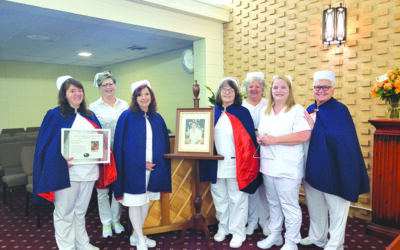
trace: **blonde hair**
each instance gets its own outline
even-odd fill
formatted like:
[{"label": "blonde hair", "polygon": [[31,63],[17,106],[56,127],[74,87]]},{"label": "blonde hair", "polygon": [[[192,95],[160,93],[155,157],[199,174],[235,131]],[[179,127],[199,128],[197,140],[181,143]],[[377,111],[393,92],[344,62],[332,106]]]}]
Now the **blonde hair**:
[{"label": "blonde hair", "polygon": [[296,104],[293,93],[292,89],[291,82],[285,75],[280,75],[274,77],[271,82],[271,85],[269,93],[269,100],[266,111],[265,113],[269,115],[270,113],[271,115],[272,106],[274,103],[273,95],[272,94],[273,82],[279,79],[283,80],[285,82],[289,89],[289,93],[288,97],[286,101],[286,108],[285,112],[289,112],[292,107]]}]

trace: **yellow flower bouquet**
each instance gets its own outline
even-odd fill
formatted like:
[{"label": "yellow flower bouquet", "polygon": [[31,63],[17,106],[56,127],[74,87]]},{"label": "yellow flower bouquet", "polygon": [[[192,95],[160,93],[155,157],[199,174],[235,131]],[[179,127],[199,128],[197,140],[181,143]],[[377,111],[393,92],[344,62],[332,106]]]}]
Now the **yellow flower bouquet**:
[{"label": "yellow flower bouquet", "polygon": [[379,98],[385,101],[389,104],[388,110],[390,119],[399,119],[400,113],[399,100],[400,102],[400,72],[398,67],[394,70],[390,70],[385,74],[377,77],[375,87],[371,91],[372,97]]}]

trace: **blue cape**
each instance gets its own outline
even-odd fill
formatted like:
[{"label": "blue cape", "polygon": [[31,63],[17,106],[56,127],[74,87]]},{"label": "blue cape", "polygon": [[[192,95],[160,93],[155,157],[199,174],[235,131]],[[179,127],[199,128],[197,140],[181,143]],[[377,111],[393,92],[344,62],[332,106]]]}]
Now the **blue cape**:
[{"label": "blue cape", "polygon": [[[370,192],[369,180],[353,121],[351,116],[346,106],[333,98],[331,99],[319,106],[316,115],[316,122],[312,131],[309,147],[306,168],[306,180],[311,186],[320,191],[338,196],[346,200],[357,203],[359,194]],[[307,110],[310,114],[317,108],[315,104],[308,106]]]},{"label": "blue cape", "polygon": [[[41,125],[36,144],[33,167],[33,199],[35,203],[42,204],[46,204],[52,201],[53,193],[55,191],[70,187],[69,170],[67,162],[61,153],[61,128],[71,128],[76,116],[74,109],[70,108],[68,110],[68,114],[65,118],[61,114],[60,108],[56,106],[56,108],[49,110],[45,116]],[[99,127],[101,127],[99,122],[93,113],[93,117],[86,116],[80,113],[84,117],[94,123]],[[42,197],[38,195],[40,193]]]},{"label": "blue cape", "polygon": [[[255,153],[257,146],[255,131],[253,120],[247,108],[237,105],[231,105],[226,108],[226,112],[231,122],[233,130],[235,145],[237,177],[239,188],[239,190],[248,193],[253,194],[262,183],[262,177],[259,171],[259,162],[257,158],[253,158],[253,154]],[[200,181],[210,181],[215,184],[217,179],[218,162],[214,160],[200,160]],[[215,114],[214,125],[217,123],[223,111],[222,107],[215,106]]]},{"label": "blue cape", "polygon": [[[134,113],[129,110],[125,110],[120,116],[117,123],[114,139],[114,154],[117,171],[117,179],[113,184],[115,197],[119,200],[123,198],[123,193],[136,194],[142,194],[146,192],[146,180],[145,176],[146,172],[146,122],[143,110],[138,113]],[[170,153],[170,144],[166,125],[160,114],[152,114],[148,113],[148,117],[152,130],[152,146],[154,169],[151,173],[148,185],[147,190],[153,192],[171,192],[171,160],[163,158],[163,154]]]}]

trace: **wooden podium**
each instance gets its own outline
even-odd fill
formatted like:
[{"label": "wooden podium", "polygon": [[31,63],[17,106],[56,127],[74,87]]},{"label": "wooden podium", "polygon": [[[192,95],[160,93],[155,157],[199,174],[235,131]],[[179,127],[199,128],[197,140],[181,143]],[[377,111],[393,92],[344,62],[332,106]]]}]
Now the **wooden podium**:
[{"label": "wooden podium", "polygon": [[[187,229],[192,228],[197,230],[201,230],[204,232],[207,244],[207,247],[209,250],[214,249],[211,245],[210,237],[208,228],[204,217],[201,213],[201,210],[203,202],[202,197],[200,193],[200,182],[199,175],[200,167],[199,160],[221,160],[225,158],[221,155],[212,155],[197,153],[179,153],[177,151],[173,154],[164,154],[164,158],[179,159],[190,159],[195,161],[194,170],[195,193],[195,197],[193,201],[195,213],[189,220],[184,223],[182,230],[180,239],[175,242],[176,245],[183,244],[185,235]],[[196,80],[193,86],[194,102],[194,108],[199,110],[199,100],[198,96],[200,91],[199,86]]]},{"label": "wooden podium", "polygon": [[365,233],[391,240],[395,239],[400,233],[400,120],[368,120],[376,129],[374,135],[373,158],[372,216],[372,220],[368,225]]}]

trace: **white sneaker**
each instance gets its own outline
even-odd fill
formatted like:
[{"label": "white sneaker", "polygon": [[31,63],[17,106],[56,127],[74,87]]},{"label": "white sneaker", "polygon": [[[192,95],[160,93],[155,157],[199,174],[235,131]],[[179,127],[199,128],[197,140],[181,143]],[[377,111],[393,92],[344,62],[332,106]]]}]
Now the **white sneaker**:
[{"label": "white sneaker", "polygon": [[119,234],[125,231],[124,227],[121,225],[119,221],[117,222],[112,223],[112,228],[116,234]]},{"label": "white sneaker", "polygon": [[89,243],[89,248],[87,249],[92,250],[99,250],[99,248],[90,244]]},{"label": "white sneaker", "polygon": [[248,225],[246,229],[246,234],[249,235],[253,235],[254,231],[258,228],[255,226]]},{"label": "white sneaker", "polygon": [[269,236],[271,233],[268,227],[267,226],[262,228],[263,234],[265,236]]},{"label": "white sneaker", "polygon": [[148,248],[146,244],[147,243],[141,243],[143,244],[138,244],[136,247],[137,250],[148,250]]},{"label": "white sneaker", "polygon": [[309,246],[313,245],[313,243],[310,238],[311,237],[307,237],[300,240],[300,245],[305,246]]},{"label": "white sneaker", "polygon": [[298,248],[296,244],[284,244],[282,248],[280,249],[283,250],[298,250]]},{"label": "white sneaker", "polygon": [[214,240],[218,242],[222,242],[225,238],[226,236],[224,232],[220,230],[218,230],[217,234],[214,235]]},{"label": "white sneaker", "polygon": [[262,249],[266,249],[270,248],[275,245],[278,246],[282,245],[283,244],[283,240],[281,235],[271,235],[266,238],[266,239],[257,242],[257,246]]},{"label": "white sneaker", "polygon": [[109,225],[105,225],[104,227],[103,225],[102,233],[102,237],[105,238],[112,237],[112,233],[111,226]]},{"label": "white sneaker", "polygon": [[[146,247],[152,248],[156,246],[156,241],[151,239],[146,236],[144,236],[146,245],[148,246]],[[134,235],[133,233],[130,237],[130,245],[133,246],[137,246],[138,242],[138,240]]]},{"label": "white sneaker", "polygon": [[243,242],[241,238],[237,235],[233,235],[233,236],[229,244],[230,248],[239,248],[241,247]]}]

